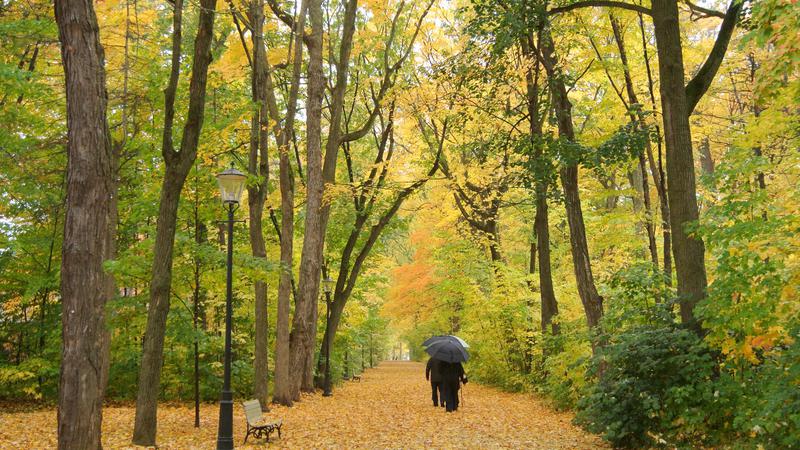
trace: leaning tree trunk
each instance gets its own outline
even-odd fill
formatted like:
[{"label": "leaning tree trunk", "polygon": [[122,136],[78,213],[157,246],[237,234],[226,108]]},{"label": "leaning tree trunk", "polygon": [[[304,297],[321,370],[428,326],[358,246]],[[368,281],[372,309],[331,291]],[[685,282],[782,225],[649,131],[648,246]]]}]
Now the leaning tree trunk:
[{"label": "leaning tree trunk", "polygon": [[[571,250],[577,286],[589,327],[594,328],[598,326],[603,313],[602,299],[597,291],[593,277],[579,192],[578,179],[578,162],[573,155],[568,155],[568,160],[559,172],[561,180],[570,233]],[[552,102],[557,118],[560,139],[569,142],[575,142],[575,136],[571,110],[572,106],[569,101],[563,75],[557,67],[554,45],[547,25],[543,30],[540,48],[542,55],[542,60],[548,73],[550,84]]]},{"label": "leaning tree trunk", "polygon": [[652,0],[652,13],[658,52],[661,97],[667,162],[667,181],[672,243],[677,277],[677,286],[682,320],[699,332],[700,328],[694,316],[694,307],[706,294],[707,282],[704,258],[704,245],[702,240],[695,236],[690,236],[686,228],[690,224],[697,221],[699,217],[696,193],[696,185],[689,118],[689,107],[684,87],[684,71],[677,3],[673,0]]},{"label": "leaning tree trunk", "polygon": [[[637,181],[636,189],[642,195],[645,212],[645,225],[648,238],[648,246],[654,267],[658,268],[659,264],[654,224],[652,218],[652,209],[650,197],[648,178],[646,167],[645,153],[641,153],[638,157],[638,172],[641,176]],[[629,101],[629,105],[639,105],[639,103],[631,77],[623,35],[618,21],[613,14],[609,14],[609,18],[614,36],[620,55],[620,59],[622,63],[626,91]],[[635,111],[629,111],[631,121],[644,121],[643,111],[640,108]],[[646,153],[651,155],[652,151],[651,144],[649,138],[646,143]],[[670,251],[667,247],[666,252]]]},{"label": "leaning tree trunk", "polygon": [[153,277],[150,284],[150,298],[141,365],[139,373],[136,415],[133,442],[139,445],[155,445],[157,422],[156,416],[165,333],[170,301],[170,290],[176,218],[181,190],[186,174],[181,175],[168,168],[163,181],[160,199],[153,267]]},{"label": "leaning tree trunk", "polygon": [[[370,253],[387,226],[395,216],[405,201],[428,181],[439,169],[444,138],[441,139],[434,162],[425,178],[416,181],[411,185],[402,190],[393,201],[390,207],[380,216],[375,224],[370,228],[363,245],[357,254],[351,268],[350,261],[355,249],[356,243],[360,240],[363,228],[369,216],[358,215],[350,236],[342,254],[340,269],[337,279],[331,306],[330,320],[327,322],[322,344],[323,349],[335,342],[336,334],[347,302],[351,296],[364,264]],[[375,189],[379,189],[383,186],[380,181]],[[321,367],[321,356],[318,362],[318,367]],[[442,132],[444,137],[445,128]]]},{"label": "leaning tree trunk", "polygon": [[112,278],[102,267],[111,250],[113,217],[114,165],[106,116],[107,102],[103,53],[96,16],[91,0],[55,0],[55,15],[58,26],[66,88],[68,141],[67,194],[61,273],[62,321],[62,354],[59,388],[58,443],[60,449],[101,449],[102,406],[107,366],[107,339],[104,310]]},{"label": "leaning tree trunk", "polygon": [[204,115],[208,67],[211,61],[210,49],[213,36],[214,15],[216,0],[201,0],[197,33],[194,45],[194,56],[190,86],[188,111],[179,152],[174,150],[172,131],[174,116],[174,104],[180,64],[182,1],[177,0],[174,5],[174,17],[172,66],[169,83],[165,93],[165,119],[162,152],[166,167],[162,187],[150,287],[150,298],[138,384],[138,390],[133,438],[133,443],[137,445],[153,446],[156,442],[157,420],[156,416],[158,396],[160,389],[160,373],[163,360],[163,346],[169,309],[172,272],[172,261],[179,200],[185,180],[195,161]]},{"label": "leaning tree trunk", "polygon": [[[556,335],[560,334],[560,325],[553,320],[558,313],[558,305],[554,290],[552,276],[548,205],[547,198],[548,184],[543,178],[542,174],[534,173],[534,192],[536,204],[536,210],[534,222],[534,233],[536,237],[536,242],[531,244],[530,272],[533,273],[536,265],[534,256],[538,259],[541,309],[541,327],[542,333],[546,333],[549,327],[551,334]],[[529,117],[531,143],[534,147],[533,157],[537,167],[542,168],[547,166],[541,163],[545,158],[540,140],[543,134],[541,119],[539,111],[540,77],[541,70],[540,61],[535,52],[534,35],[532,31],[528,36],[520,40],[520,44],[529,61],[535,62],[534,69],[528,69],[526,73],[526,98]]]}]

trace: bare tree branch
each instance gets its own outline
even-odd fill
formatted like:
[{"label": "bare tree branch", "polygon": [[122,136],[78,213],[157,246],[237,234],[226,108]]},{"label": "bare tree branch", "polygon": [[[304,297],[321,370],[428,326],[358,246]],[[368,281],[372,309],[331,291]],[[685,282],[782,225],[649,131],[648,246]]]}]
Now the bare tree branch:
[{"label": "bare tree branch", "polygon": [[652,15],[651,10],[640,5],[631,4],[612,0],[587,0],[583,1],[579,1],[568,5],[552,8],[547,12],[550,16],[582,8],[591,7],[611,7],[630,10],[633,11],[648,15]]},{"label": "bare tree branch", "polygon": [[709,88],[723,60],[739,16],[743,3],[739,0],[733,0],[729,6],[722,23],[715,43],[705,62],[693,79],[686,85],[687,109],[687,114],[691,114],[699,101]]},{"label": "bare tree branch", "polygon": [[695,4],[688,0],[684,0],[684,2],[690,9],[694,13],[699,13],[703,15],[700,17],[718,17],[724,19],[726,16],[726,14],[722,12],[705,8]]}]

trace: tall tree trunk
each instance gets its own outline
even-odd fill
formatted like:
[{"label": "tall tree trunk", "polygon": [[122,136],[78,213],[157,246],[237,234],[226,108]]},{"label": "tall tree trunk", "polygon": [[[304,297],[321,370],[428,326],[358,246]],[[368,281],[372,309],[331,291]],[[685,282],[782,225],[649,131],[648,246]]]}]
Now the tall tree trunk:
[{"label": "tall tree trunk", "polygon": [[280,149],[280,179],[281,201],[281,231],[280,248],[281,258],[276,326],[275,374],[274,383],[273,402],[289,406],[292,405],[293,397],[290,390],[290,341],[289,324],[290,302],[292,290],[294,216],[293,212],[294,202],[294,183],[288,146]]},{"label": "tall tree trunk", "polygon": [[[652,218],[653,217],[645,157],[644,152],[638,156],[638,173],[642,176],[637,181],[642,184],[636,186],[637,191],[641,191],[645,212],[645,226],[648,238],[648,246],[652,262],[657,269],[659,264],[655,234],[655,230]],[[623,71],[626,91],[629,101],[628,103],[633,109],[634,105],[639,105],[639,101],[637,97],[631,77],[623,35],[618,21],[611,13],[609,17],[615,39],[620,55],[620,59],[623,65]],[[644,120],[644,116],[641,108],[637,106],[635,111],[629,111],[631,121]],[[650,140],[648,139],[646,143],[646,153],[652,153]],[[669,251],[668,248],[664,251]]]},{"label": "tall tree trunk", "polygon": [[[345,94],[347,90],[352,46],[357,12],[357,0],[347,0],[344,7],[339,52],[335,60],[336,81],[331,92],[330,114],[331,118],[329,126],[323,165],[321,188],[326,184],[334,184],[339,149],[342,142],[355,140],[366,135],[370,131],[381,101],[388,89],[393,83],[393,76],[411,52],[422,20],[427,14],[433,2],[428,3],[416,26],[411,42],[398,60],[390,66],[388,50],[384,58],[384,72],[379,91],[373,98],[375,105],[365,126],[355,132],[343,135],[341,129]],[[306,211],[306,226],[299,278],[300,302],[307,304],[305,321],[311,325],[303,328],[305,345],[300,347],[305,353],[301,384],[304,391],[314,391],[313,363],[316,340],[317,312],[322,255],[330,210],[330,206],[321,203],[318,211],[309,204]],[[393,19],[388,46],[392,43],[398,19],[405,5],[402,1]],[[312,31],[306,42],[310,53],[315,45],[313,7],[310,12]],[[311,88],[312,66],[316,63],[312,54],[309,64],[309,99],[313,89]],[[309,229],[309,222],[320,224]],[[324,89],[325,83],[323,79],[320,90]],[[308,188],[311,193],[310,173]],[[310,240],[310,245],[306,247],[306,240]],[[311,127],[312,123],[307,120],[307,126]],[[322,29],[322,19],[320,18],[320,29]],[[321,66],[321,52],[319,57]],[[297,332],[293,329],[293,336]]]},{"label": "tall tree trunk", "polygon": [[[301,258],[299,288],[302,301],[305,305],[305,321],[310,325],[304,329],[303,362],[301,380],[301,390],[313,393],[314,387],[313,367],[316,344],[319,286],[321,263],[330,208],[320,201],[325,184],[334,184],[338,151],[341,144],[341,126],[345,93],[347,87],[351,52],[357,8],[357,0],[348,0],[345,5],[342,35],[336,67],[336,83],[333,89],[330,109],[331,121],[329,126],[324,158],[320,168],[321,179],[319,183],[320,195],[319,207],[315,206],[309,201],[306,213],[306,226],[303,249]],[[309,43],[309,102],[311,102],[312,64],[316,64],[312,47]],[[309,154],[307,173],[309,198],[311,201],[312,181],[312,162]],[[314,42],[314,2],[309,13],[312,25],[311,41]],[[321,78],[320,85],[320,106],[323,93],[325,81]],[[320,75],[322,77],[322,54],[320,49],[319,59]],[[322,32],[322,15],[320,11],[320,35]],[[307,122],[307,128],[312,128],[312,120]],[[309,223],[314,223],[314,227],[308,228]],[[293,334],[298,332],[293,326]],[[317,189],[315,180],[313,189]],[[320,142],[320,158],[322,158]],[[314,127],[321,126],[314,123]]]},{"label": "tall tree trunk", "polygon": [[536,237],[536,243],[539,267],[539,274],[541,305],[541,324],[543,333],[549,329],[550,333],[554,335],[560,334],[560,324],[554,320],[559,311],[552,278],[548,216],[548,207],[545,186],[540,186],[535,193],[536,197],[536,212],[534,226]]},{"label": "tall tree trunk", "polygon": [[[598,325],[603,313],[602,299],[598,293],[594,282],[579,193],[578,178],[578,161],[567,161],[560,170],[560,175],[570,233],[571,250],[578,291],[582,302],[589,327],[594,328]],[[575,142],[575,136],[572,115],[572,106],[569,101],[563,75],[558,68],[555,50],[548,25],[542,31],[540,50],[542,54],[542,60],[549,77],[551,96],[558,123],[559,138],[568,142]]]},{"label": "tall tree trunk", "polygon": [[550,241],[548,217],[547,189],[545,185],[541,184],[536,189],[536,212],[534,222],[534,228],[536,236],[536,243],[539,266],[539,277],[541,304],[541,328],[543,333],[549,330],[552,335],[560,335],[560,324],[554,320],[559,311],[552,278]]},{"label": "tall tree trunk", "polygon": [[214,15],[216,0],[201,0],[197,32],[194,44],[194,54],[190,86],[188,111],[179,152],[174,149],[172,132],[174,117],[174,106],[180,66],[182,13],[182,0],[176,0],[174,6],[172,64],[168,87],[165,91],[165,121],[163,133],[162,153],[165,163],[165,170],[160,201],[150,287],[150,299],[143,348],[143,354],[139,373],[137,402],[133,438],[133,444],[151,446],[156,444],[157,421],[156,416],[158,396],[160,389],[160,373],[163,360],[163,346],[169,309],[172,272],[172,261],[178,209],[181,191],[188,173],[195,161],[204,115],[208,67],[211,61],[210,49],[213,36]]},{"label": "tall tree trunk", "polygon": [[[44,357],[46,334],[47,311],[49,298],[51,291],[50,287],[46,287],[41,294],[40,302],[39,321],[39,339],[37,351],[40,357]],[[62,231],[61,224],[59,220],[61,213],[61,201],[53,212],[54,221],[50,239],[47,262],[45,272],[48,277],[52,274],[55,255],[55,245],[57,234]],[[113,217],[110,221],[110,226],[112,226],[112,236],[115,236],[116,222]],[[44,380],[43,376],[39,374],[38,381],[38,386],[41,391]],[[62,188],[58,197],[63,199],[64,191],[64,187],[62,183]],[[116,191],[117,183],[115,182],[113,187]],[[111,207],[116,210],[116,203]],[[112,213],[116,218],[116,213],[112,211]],[[112,244],[115,244],[115,240],[112,240]],[[113,166],[116,167],[116,160]],[[113,249],[111,252],[113,258]]]},{"label": "tall tree trunk", "polygon": [[659,61],[660,88],[665,137],[672,243],[677,273],[677,286],[682,320],[700,333],[700,327],[694,316],[694,306],[706,296],[707,280],[704,259],[704,244],[698,237],[689,235],[686,229],[687,225],[698,220],[699,216],[696,194],[696,186],[689,119],[690,108],[684,88],[684,69],[677,4],[675,0],[652,0],[652,11]]},{"label": "tall tree trunk", "polygon": [[[661,128],[656,124],[658,163],[657,165],[653,153],[652,145],[648,142],[645,149],[648,162],[658,196],[662,223],[662,232],[663,270],[667,285],[672,286],[672,248],[668,196],[662,161],[662,137]],[[647,42],[642,14],[638,13],[638,19],[643,53],[648,83],[648,91],[653,111],[657,109],[654,91],[654,83],[649,59]]]},{"label": "tall tree trunk", "polygon": [[170,291],[172,267],[172,257],[177,213],[181,189],[186,175],[181,178],[179,173],[168,167],[162,184],[159,208],[153,266],[153,277],[150,284],[150,302],[148,308],[148,317],[143,345],[143,352],[139,374],[136,416],[133,441],[136,445],[155,445],[157,421],[156,414],[159,391],[160,375],[163,357],[163,346],[170,301]]},{"label": "tall tree trunk", "polygon": [[[280,264],[281,268],[279,282],[276,327],[275,369],[273,402],[291,406],[295,397],[291,352],[291,338],[289,328],[290,302],[293,289],[294,194],[294,179],[291,164],[290,148],[294,140],[294,124],[302,65],[303,41],[303,33],[308,5],[308,0],[302,0],[297,19],[292,23],[294,51],[292,65],[292,75],[285,122],[285,127],[282,131],[275,120],[275,133],[277,138],[279,155],[279,179],[281,198]],[[277,106],[271,74],[268,69],[266,78],[268,103],[273,116],[277,117]]]},{"label": "tall tree trunk", "polygon": [[[534,233],[536,237],[536,242],[531,244],[531,252],[530,269],[532,274],[535,268],[534,253],[538,259],[541,311],[541,329],[544,334],[549,328],[552,335],[560,334],[560,325],[552,319],[558,314],[558,305],[554,290],[552,276],[548,205],[547,199],[548,185],[541,174],[534,173],[534,193],[536,204],[536,210],[534,222]],[[531,138],[531,142],[534,147],[534,155],[535,167],[540,168],[546,167],[543,144],[540,140],[543,136],[541,119],[539,110],[540,80],[540,60],[535,51],[534,35],[538,37],[539,33],[531,33],[519,41],[528,62],[534,62],[534,68],[526,70],[526,96]]]},{"label": "tall tree trunk", "polygon": [[700,142],[699,149],[700,162],[702,172],[709,175],[713,174],[715,169],[715,163],[712,155],[711,154],[710,145],[708,137],[704,137]]},{"label": "tall tree trunk", "polygon": [[62,351],[59,387],[58,444],[60,449],[101,449],[102,406],[108,362],[108,342],[105,324],[105,305],[113,279],[103,268],[103,264],[113,251],[114,185],[114,162],[106,117],[107,99],[104,66],[104,53],[100,40],[96,15],[91,0],[56,0],[55,7],[66,84],[68,141],[67,196],[61,269],[62,325]]},{"label": "tall tree trunk", "polygon": [[321,214],[324,183],[322,173],[321,132],[322,101],[325,82],[322,63],[323,17],[321,0],[309,0],[308,14],[311,25],[311,31],[307,44],[309,52],[308,75],[308,89],[306,110],[307,140],[306,146],[307,168],[307,191],[305,229],[299,276],[299,296],[296,300],[296,305],[290,342],[292,362],[290,375],[293,379],[292,398],[298,401],[301,388],[308,391],[313,391],[313,353],[316,341],[317,294],[319,290],[323,240],[321,229]]},{"label": "tall tree trunk", "polygon": [[[256,184],[248,184],[249,230],[252,255],[257,258],[266,259],[266,248],[262,224],[264,206],[268,192],[269,171],[268,158],[268,108],[266,96],[266,52],[263,38],[264,10],[263,0],[252,0],[249,15],[253,45],[252,57],[251,86],[254,109],[251,124],[251,132],[248,168],[250,175],[256,179]],[[267,304],[267,283],[262,280],[255,280],[255,324],[254,395],[260,402],[263,409],[268,410],[269,401],[268,394],[269,377],[268,356],[268,346],[269,326]]]},{"label": "tall tree trunk", "polygon": [[[193,281],[194,285],[193,294],[193,328],[195,333],[193,346],[194,354],[194,363],[193,380],[195,411],[195,428],[200,428],[200,390],[199,386],[200,382],[199,365],[199,327],[201,315],[204,316],[203,306],[201,304],[202,290],[200,278],[202,267],[201,260],[199,254],[195,254],[193,260]],[[197,167],[195,167],[195,181],[194,216],[194,237],[195,243],[198,247],[206,242],[206,225],[200,221],[199,212],[199,195],[197,181]]]}]

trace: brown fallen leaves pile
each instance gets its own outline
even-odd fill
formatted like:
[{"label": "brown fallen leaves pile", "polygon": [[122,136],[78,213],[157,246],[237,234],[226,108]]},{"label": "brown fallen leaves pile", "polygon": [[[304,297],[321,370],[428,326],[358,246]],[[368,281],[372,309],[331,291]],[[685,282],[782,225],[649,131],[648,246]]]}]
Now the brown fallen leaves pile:
[{"label": "brown fallen leaves pile", "polygon": [[[486,448],[575,449],[607,448],[598,437],[588,434],[571,424],[571,414],[553,411],[529,395],[504,393],[491,388],[470,383],[465,387],[462,405],[456,413],[446,414],[442,408],[434,408],[430,400],[430,387],[424,378],[424,366],[418,363],[406,362],[384,362],[379,367],[365,371],[361,381],[346,382],[333,392],[335,396],[307,395],[292,408],[273,406],[267,416],[272,419],[283,419],[283,438],[272,438],[271,442],[249,440],[246,446],[241,445],[246,429],[242,407],[238,402],[235,408],[234,433],[237,448],[419,448]],[[203,404],[201,410],[201,428],[193,428],[194,413],[193,405],[161,405],[158,411],[158,440],[160,449],[214,449],[216,441],[218,410],[217,404]],[[28,412],[6,410],[0,410],[0,449],[47,449],[56,447],[56,409],[41,409]],[[131,406],[104,408],[103,444],[106,449],[135,448],[130,445],[135,409]]]}]

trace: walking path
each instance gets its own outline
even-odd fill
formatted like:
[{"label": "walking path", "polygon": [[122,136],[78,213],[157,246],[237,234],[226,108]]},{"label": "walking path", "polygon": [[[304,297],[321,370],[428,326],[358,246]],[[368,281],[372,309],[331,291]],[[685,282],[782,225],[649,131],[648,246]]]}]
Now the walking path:
[{"label": "walking path", "polygon": [[[360,381],[346,382],[334,391],[334,397],[306,396],[292,408],[273,407],[268,417],[282,418],[284,435],[270,443],[249,441],[247,446],[240,445],[246,431],[241,405],[236,404],[234,429],[237,448],[338,448],[342,449],[365,448],[459,448],[580,449],[607,448],[598,437],[589,434],[571,424],[571,414],[553,411],[530,395],[505,393],[495,389],[470,383],[465,386],[462,404],[456,413],[445,413],[443,409],[433,407],[430,398],[430,386],[424,379],[424,365],[412,362],[384,362],[379,367],[367,370]],[[193,428],[193,407],[185,405],[159,407],[159,449],[215,448],[218,407],[214,403],[202,406],[202,421],[200,430]],[[50,409],[27,413],[0,413],[0,448],[51,448],[55,443],[55,410]],[[133,419],[133,407],[105,407],[103,429],[104,448],[129,448]],[[33,424],[44,424],[47,429],[31,430]]]}]

